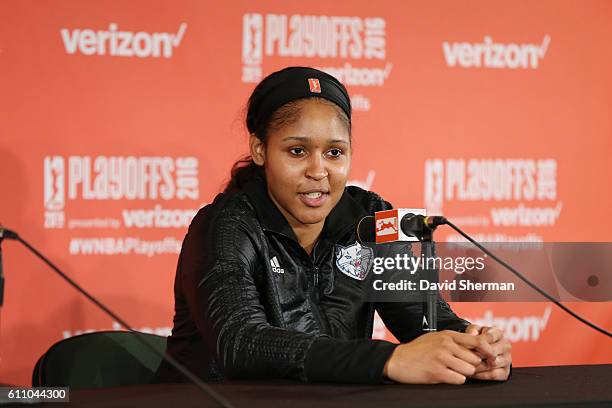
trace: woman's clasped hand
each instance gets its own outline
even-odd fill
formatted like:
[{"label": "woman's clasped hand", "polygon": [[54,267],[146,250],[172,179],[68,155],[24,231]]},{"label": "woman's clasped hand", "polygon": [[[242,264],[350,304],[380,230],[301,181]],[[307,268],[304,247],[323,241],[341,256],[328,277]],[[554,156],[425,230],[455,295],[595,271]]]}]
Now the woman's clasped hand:
[{"label": "woman's clasped hand", "polygon": [[422,384],[448,383],[453,384],[463,384],[468,378],[503,381],[508,378],[512,361],[510,352],[511,346],[510,342],[504,338],[502,331],[496,327],[482,327],[471,323],[463,333],[448,330],[428,333],[423,335],[408,343],[399,345],[391,355],[384,368],[384,374],[387,378],[401,383]]}]

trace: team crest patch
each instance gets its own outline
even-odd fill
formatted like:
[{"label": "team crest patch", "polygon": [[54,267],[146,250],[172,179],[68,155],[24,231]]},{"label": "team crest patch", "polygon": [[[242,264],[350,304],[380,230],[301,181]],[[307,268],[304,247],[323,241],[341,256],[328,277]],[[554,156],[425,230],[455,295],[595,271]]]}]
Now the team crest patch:
[{"label": "team crest patch", "polygon": [[370,268],[373,257],[373,249],[366,246],[362,246],[358,242],[348,247],[344,247],[340,245],[336,245],[336,265],[341,272],[354,279],[360,280],[364,280]]}]

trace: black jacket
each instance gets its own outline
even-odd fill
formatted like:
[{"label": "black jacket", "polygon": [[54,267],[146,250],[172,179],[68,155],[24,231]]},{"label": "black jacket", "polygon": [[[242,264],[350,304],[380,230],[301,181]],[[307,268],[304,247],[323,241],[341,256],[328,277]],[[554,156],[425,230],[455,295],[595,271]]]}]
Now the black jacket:
[{"label": "black jacket", "polygon": [[[394,302],[372,304],[364,299],[364,282],[342,273],[335,262],[338,245],[346,247],[356,243],[355,225],[362,217],[381,210],[390,209],[391,205],[374,193],[355,187],[347,187],[340,201],[326,219],[322,233],[310,257],[299,244],[290,226],[269,197],[263,180],[255,180],[238,193],[218,195],[213,202],[200,210],[193,220],[183,243],[175,280],[175,313],[172,334],[168,339],[167,352],[205,380],[229,378],[290,378],[311,381],[326,381],[374,383],[383,381],[382,368],[397,344],[371,338],[375,308],[387,326],[401,342],[408,342],[421,334],[422,307],[420,303]],[[462,331],[469,324],[455,315],[441,298],[438,304],[438,328]],[[162,382],[183,381],[179,374],[163,363],[158,372],[157,380]]]}]

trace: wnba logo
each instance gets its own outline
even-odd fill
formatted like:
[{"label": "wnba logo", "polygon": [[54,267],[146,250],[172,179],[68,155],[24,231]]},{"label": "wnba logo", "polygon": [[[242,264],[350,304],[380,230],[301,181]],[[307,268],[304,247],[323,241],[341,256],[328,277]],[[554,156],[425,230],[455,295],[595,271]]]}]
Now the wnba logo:
[{"label": "wnba logo", "polygon": [[65,206],[65,166],[63,157],[57,156],[48,156],[44,158],[44,209],[54,211],[63,210]]},{"label": "wnba logo", "polygon": [[259,14],[245,14],[243,17],[243,48],[242,57],[243,63],[251,65],[252,64],[261,64],[263,55],[263,17]]},{"label": "wnba logo", "polygon": [[442,160],[436,159],[427,160],[425,164],[425,178],[424,182],[425,188],[425,205],[429,212],[441,212],[443,203],[443,193],[444,165]]},{"label": "wnba logo", "polygon": [[245,14],[243,17],[243,36],[242,59],[243,64],[242,71],[242,81],[246,83],[251,83],[258,82],[262,76],[262,69],[261,65],[263,60],[263,18],[261,14]]},{"label": "wnba logo", "polygon": [[44,161],[44,228],[64,228],[65,216],[64,212],[65,204],[65,162],[63,157],[59,156],[45,156]]}]

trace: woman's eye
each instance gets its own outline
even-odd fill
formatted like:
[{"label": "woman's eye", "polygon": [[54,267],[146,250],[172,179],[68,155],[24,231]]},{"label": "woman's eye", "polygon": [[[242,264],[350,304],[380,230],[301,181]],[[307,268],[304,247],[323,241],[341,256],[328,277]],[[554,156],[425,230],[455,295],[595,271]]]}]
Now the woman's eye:
[{"label": "woman's eye", "polygon": [[328,151],[328,155],[329,155],[334,158],[338,157],[342,155],[342,150],[338,149],[335,148]]},{"label": "woman's eye", "polygon": [[290,149],[290,153],[295,156],[299,156],[303,154],[304,153],[304,149],[299,147],[295,147]]}]

